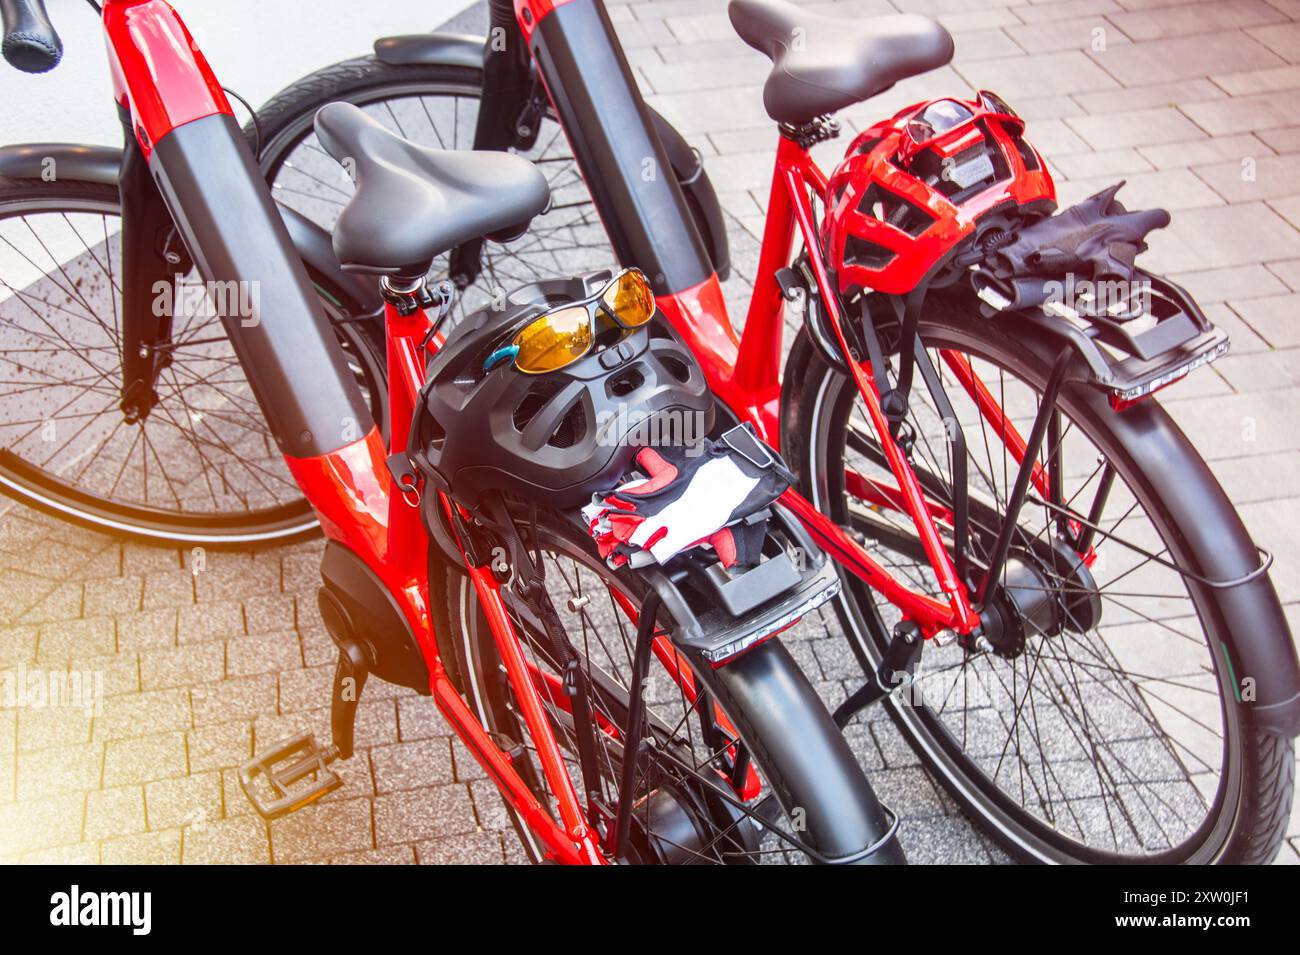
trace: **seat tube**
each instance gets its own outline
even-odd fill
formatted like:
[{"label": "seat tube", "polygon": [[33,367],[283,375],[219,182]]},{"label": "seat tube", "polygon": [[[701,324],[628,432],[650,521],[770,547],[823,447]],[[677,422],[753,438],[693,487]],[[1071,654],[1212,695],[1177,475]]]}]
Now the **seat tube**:
[{"label": "seat tube", "polygon": [[607,14],[600,0],[515,0],[521,28],[620,263],[642,269],[650,278],[656,294],[668,295],[697,287],[714,276],[709,258]]}]

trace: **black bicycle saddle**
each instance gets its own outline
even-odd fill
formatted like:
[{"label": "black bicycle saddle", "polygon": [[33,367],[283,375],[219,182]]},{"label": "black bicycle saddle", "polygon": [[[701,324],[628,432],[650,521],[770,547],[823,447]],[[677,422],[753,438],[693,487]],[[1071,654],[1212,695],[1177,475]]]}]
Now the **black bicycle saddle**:
[{"label": "black bicycle saddle", "polygon": [[778,122],[801,123],[876,95],[900,80],[946,65],[955,53],[952,37],[941,24],[919,15],[896,15],[859,19],[823,16],[784,0],[731,0],[728,9],[733,27],[747,44],[770,57],[774,66],[764,86],[764,105],[769,115]]},{"label": "black bicycle saddle", "polygon": [[434,257],[472,238],[513,236],[524,229],[532,218],[544,210],[549,200],[548,182],[530,161],[509,153],[490,151],[451,151],[421,147],[396,135],[353,105],[336,101],[321,108],[315,116],[315,129],[322,148],[353,174],[357,188],[333,228],[333,247],[344,270],[421,278],[429,269]]}]

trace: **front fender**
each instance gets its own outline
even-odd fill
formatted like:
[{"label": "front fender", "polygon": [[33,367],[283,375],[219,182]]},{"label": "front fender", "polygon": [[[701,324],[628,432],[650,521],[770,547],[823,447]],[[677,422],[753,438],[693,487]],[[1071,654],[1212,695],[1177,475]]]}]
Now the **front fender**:
[{"label": "front fender", "polygon": [[[16,179],[47,179],[52,176],[61,179],[84,181],[110,186],[118,184],[123,150],[114,147],[69,143],[28,143],[0,147],[0,176]],[[330,233],[291,208],[277,203],[278,208],[300,257],[316,275],[326,281],[334,292],[344,294],[349,299],[341,303],[351,315],[369,313],[383,306],[376,284],[365,277],[343,271],[333,252]]]}]

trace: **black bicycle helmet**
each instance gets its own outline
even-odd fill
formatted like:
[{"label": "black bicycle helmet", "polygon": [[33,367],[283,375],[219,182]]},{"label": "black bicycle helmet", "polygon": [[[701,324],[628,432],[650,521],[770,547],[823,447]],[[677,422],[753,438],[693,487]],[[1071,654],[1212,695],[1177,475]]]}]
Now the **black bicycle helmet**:
[{"label": "black bicycle helmet", "polygon": [[412,462],[435,486],[472,508],[486,490],[498,489],[564,509],[587,503],[594,492],[612,488],[629,468],[638,446],[702,439],[713,426],[713,398],[692,355],[661,315],[634,330],[611,328],[599,334],[590,353],[559,371],[537,375],[520,373],[510,361],[484,371],[485,360],[521,328],[549,308],[590,297],[612,278],[609,271],[529,284],[510,294],[504,309],[485,308],[465,318],[429,363],[426,383],[413,419],[409,446]]}]

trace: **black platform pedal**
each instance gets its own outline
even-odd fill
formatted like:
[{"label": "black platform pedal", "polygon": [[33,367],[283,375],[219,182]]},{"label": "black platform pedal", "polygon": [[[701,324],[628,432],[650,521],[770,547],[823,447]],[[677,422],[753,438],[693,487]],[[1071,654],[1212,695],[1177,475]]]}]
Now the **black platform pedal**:
[{"label": "black platform pedal", "polygon": [[239,769],[240,784],[247,798],[261,816],[266,819],[278,818],[312,803],[342,785],[342,780],[326,766],[339,757],[336,748],[320,748],[312,733],[303,733],[285,740],[246,762]]}]

